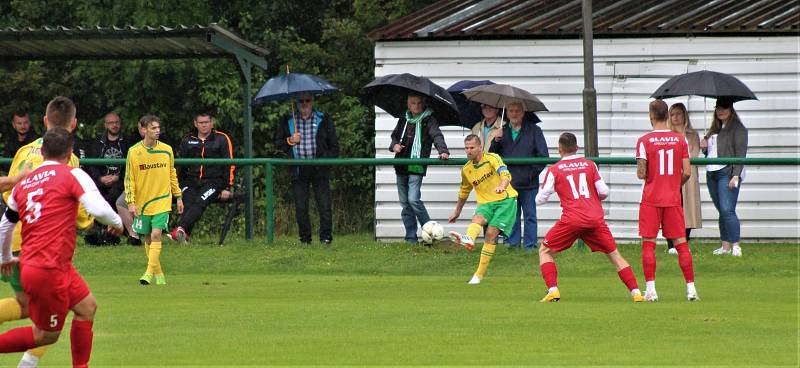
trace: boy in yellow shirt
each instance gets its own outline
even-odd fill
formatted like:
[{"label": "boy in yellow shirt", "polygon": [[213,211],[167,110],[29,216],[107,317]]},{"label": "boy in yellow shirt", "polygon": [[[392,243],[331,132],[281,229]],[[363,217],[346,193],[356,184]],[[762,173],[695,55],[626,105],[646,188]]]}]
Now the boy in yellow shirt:
[{"label": "boy in yellow shirt", "polygon": [[144,237],[144,247],[148,260],[147,268],[139,282],[144,285],[149,285],[155,280],[156,285],[165,285],[166,281],[159,259],[162,246],[161,241],[162,232],[168,228],[169,214],[171,210],[172,196],[176,197],[178,214],[183,213],[183,204],[174,163],[173,149],[168,145],[159,141],[161,122],[157,116],[147,115],[139,119],[139,125],[145,132],[144,139],[129,149],[126,162],[125,187],[126,200],[129,210],[134,218],[133,230]]}]

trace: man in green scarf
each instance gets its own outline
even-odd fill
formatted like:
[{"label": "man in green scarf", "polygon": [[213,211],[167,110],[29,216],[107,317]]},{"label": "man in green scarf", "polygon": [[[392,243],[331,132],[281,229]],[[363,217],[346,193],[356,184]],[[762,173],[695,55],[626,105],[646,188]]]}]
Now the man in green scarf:
[{"label": "man in green scarf", "polygon": [[[431,109],[427,107],[427,102],[425,96],[410,93],[407,100],[407,110],[405,116],[400,118],[391,135],[392,140],[388,150],[395,153],[395,158],[429,158],[433,145],[437,149],[440,159],[449,159],[449,153],[443,136]],[[402,208],[401,214],[405,230],[404,240],[409,243],[417,243],[417,227],[431,220],[421,198],[421,188],[422,180],[426,173],[426,166],[420,165],[395,165],[399,198]]]}]

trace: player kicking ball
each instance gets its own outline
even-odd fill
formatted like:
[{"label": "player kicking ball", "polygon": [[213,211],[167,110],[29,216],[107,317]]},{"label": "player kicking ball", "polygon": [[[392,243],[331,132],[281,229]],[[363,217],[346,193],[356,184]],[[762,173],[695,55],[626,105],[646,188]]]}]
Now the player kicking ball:
[{"label": "player kicking ball", "polygon": [[[8,208],[0,224],[0,242],[2,246],[2,264],[0,270],[4,274],[9,275],[19,261],[23,288],[28,301],[28,314],[34,326],[15,328],[0,335],[0,353],[21,352],[39,346],[55,343],[59,338],[69,309],[74,312],[70,334],[73,367],[87,367],[91,355],[93,335],[92,329],[96,308],[96,300],[83,279],[72,264],[76,241],[76,218],[79,204],[83,204],[89,214],[93,215],[99,222],[109,225],[108,231],[117,235],[122,233],[122,220],[103,198],[91,178],[83,170],[66,165],[72,155],[73,139],[69,132],[62,128],[55,128],[47,131],[43,138],[41,152],[45,161],[14,187],[8,201]],[[22,219],[22,236],[25,241],[24,250],[20,260],[12,256],[11,244],[15,223]]]},{"label": "player kicking ball", "polygon": [[563,133],[559,138],[558,151],[562,159],[547,169],[542,187],[536,197],[536,205],[544,205],[553,193],[557,193],[561,203],[562,215],[558,222],[548,231],[539,249],[540,270],[548,291],[541,302],[555,302],[560,300],[560,292],[557,285],[557,270],[554,258],[555,254],[571,247],[578,238],[582,239],[593,252],[599,251],[605,253],[616,269],[619,277],[629,290],[634,302],[644,301],[633,272],[630,266],[617,249],[615,241],[604,219],[604,213],[601,202],[609,195],[609,189],[602,178],[595,163],[577,155],[577,139],[573,133]]},{"label": "player kicking ball", "polygon": [[484,153],[481,140],[477,135],[471,134],[465,138],[465,151],[469,160],[462,168],[462,180],[455,210],[449,217],[449,222],[453,223],[458,219],[471,191],[475,189],[477,197],[478,206],[465,235],[451,230],[450,236],[453,241],[469,250],[473,250],[475,246],[474,239],[479,236],[483,227],[488,225],[485,235],[485,241],[482,249],[478,268],[468,284],[472,285],[479,284],[485,275],[496,248],[496,240],[501,231],[506,234],[510,233],[516,220],[517,208],[517,191],[510,185],[512,177],[499,155],[491,153]]},{"label": "player kicking ball", "polygon": [[642,263],[646,284],[645,300],[650,301],[657,301],[658,297],[655,286],[656,260],[655,252],[656,240],[660,227],[664,237],[673,241],[678,254],[678,261],[686,282],[687,298],[690,302],[700,300],[695,287],[691,252],[685,237],[685,227],[681,188],[691,175],[691,168],[687,138],[681,134],[674,132],[667,128],[668,110],[667,104],[661,100],[655,100],[649,104],[649,117],[653,130],[639,138],[636,143],[637,177],[645,181],[639,211],[639,234],[642,238]]}]

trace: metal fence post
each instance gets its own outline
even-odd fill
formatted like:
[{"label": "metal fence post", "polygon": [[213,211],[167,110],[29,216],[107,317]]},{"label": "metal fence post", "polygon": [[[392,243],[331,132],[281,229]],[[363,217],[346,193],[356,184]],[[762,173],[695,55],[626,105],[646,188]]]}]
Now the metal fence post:
[{"label": "metal fence post", "polygon": [[267,244],[272,244],[274,240],[274,216],[273,183],[273,164],[268,162],[265,166],[265,205],[266,217],[265,221],[266,225],[266,232]]}]

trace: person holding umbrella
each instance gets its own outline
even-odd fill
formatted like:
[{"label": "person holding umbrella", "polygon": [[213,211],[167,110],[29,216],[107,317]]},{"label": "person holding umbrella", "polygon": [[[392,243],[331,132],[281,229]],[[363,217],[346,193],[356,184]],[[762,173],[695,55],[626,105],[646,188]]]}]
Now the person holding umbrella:
[{"label": "person holding umbrella", "polygon": [[[740,236],[740,223],[736,212],[736,208],[741,182],[744,177],[744,165],[707,165],[707,184],[709,192],[715,207],[719,212],[719,224],[721,243],[721,247],[713,251],[714,255],[730,254],[739,257],[743,255],[739,244]],[[748,142],[748,132],[733,107],[733,100],[728,98],[717,98],[712,125],[700,143],[701,147],[708,157],[746,157]]]},{"label": "person holding umbrella", "polygon": [[[314,99],[312,93],[302,92],[297,95],[297,111],[282,118],[275,136],[275,145],[293,159],[336,158],[339,154],[339,145],[333,120],[330,116],[314,108]],[[319,238],[321,243],[328,245],[332,244],[332,218],[329,170],[327,166],[289,166],[300,240],[304,244],[311,244],[311,225],[309,217],[309,189],[313,189],[320,221]]]},{"label": "person holding umbrella", "polygon": [[[407,95],[407,108],[405,116],[399,118],[396,126],[391,135],[390,151],[395,152],[395,158],[429,158],[433,145],[437,148],[440,159],[445,160],[449,158],[449,152],[436,118],[433,115],[433,110],[429,108],[426,96],[412,92]],[[397,178],[398,195],[402,208],[401,215],[405,229],[405,242],[417,244],[417,227],[431,220],[421,197],[421,186],[427,167],[423,165],[394,165]]]},{"label": "person holding umbrella", "polygon": [[500,109],[487,104],[481,104],[481,111],[483,116],[482,120],[475,123],[471,130],[472,133],[481,138],[483,145],[483,150],[489,153],[489,149],[496,136],[502,136],[503,127],[505,123],[500,116]]}]

